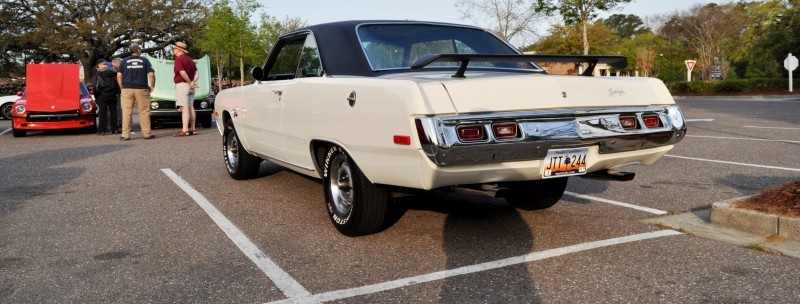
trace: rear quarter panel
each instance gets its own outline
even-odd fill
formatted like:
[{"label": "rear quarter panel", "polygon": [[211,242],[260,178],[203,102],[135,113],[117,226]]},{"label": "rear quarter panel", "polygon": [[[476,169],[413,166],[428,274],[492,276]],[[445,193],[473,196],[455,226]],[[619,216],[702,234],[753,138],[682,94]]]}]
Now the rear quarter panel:
[{"label": "rear quarter panel", "polygon": [[[306,167],[314,167],[311,145],[312,140],[320,140],[336,144],[344,148],[368,178],[374,183],[421,188],[418,148],[414,125],[411,113],[425,108],[419,86],[411,81],[374,78],[309,78],[300,80],[297,84],[284,91],[283,131],[286,149],[289,161]],[[393,142],[393,135],[412,136],[412,145],[398,145]],[[352,107],[347,99],[352,92],[356,92],[356,101]]]}]

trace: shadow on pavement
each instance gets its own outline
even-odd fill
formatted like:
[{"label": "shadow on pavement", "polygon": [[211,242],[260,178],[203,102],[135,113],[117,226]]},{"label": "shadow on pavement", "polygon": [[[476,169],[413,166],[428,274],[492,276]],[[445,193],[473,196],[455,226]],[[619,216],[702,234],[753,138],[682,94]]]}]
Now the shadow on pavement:
[{"label": "shadow on pavement", "polygon": [[[501,199],[485,198],[433,191],[416,196],[401,199],[400,202],[411,209],[432,211],[446,214],[443,235],[443,244],[446,257],[446,269],[450,270],[527,254],[534,249],[534,237],[533,233],[518,211]],[[439,294],[439,303],[541,303],[540,294],[526,264],[519,264],[474,274],[470,274],[446,278]]]},{"label": "shadow on pavement", "polygon": [[[103,146],[57,149],[24,154],[0,159],[0,170],[4,175],[4,183],[0,184],[0,191],[2,195],[0,201],[0,217],[15,211],[21,204],[33,197],[51,195],[51,191],[82,175],[87,170],[77,167],[58,167],[64,164],[98,156],[103,154],[110,153],[127,148],[123,145],[106,145]],[[69,191],[79,191],[79,189],[70,189]]]}]

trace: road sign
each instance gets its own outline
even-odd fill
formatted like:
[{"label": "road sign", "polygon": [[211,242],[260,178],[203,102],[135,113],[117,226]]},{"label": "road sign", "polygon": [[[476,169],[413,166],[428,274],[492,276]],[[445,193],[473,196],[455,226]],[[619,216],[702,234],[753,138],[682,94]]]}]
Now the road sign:
[{"label": "road sign", "polygon": [[685,60],[685,63],[688,71],[687,72],[687,81],[691,82],[691,73],[696,63],[696,60]]},{"label": "road sign", "polygon": [[794,71],[798,66],[798,58],[789,53],[787,58],[786,58],[784,62],[784,66],[787,70],[792,71]]},{"label": "road sign", "polygon": [[686,60],[685,63],[688,70],[690,72],[692,71],[696,63],[696,60]]},{"label": "road sign", "polygon": [[798,66],[798,58],[789,53],[787,57],[784,62],[784,66],[789,72],[789,92],[793,92],[793,72]]}]

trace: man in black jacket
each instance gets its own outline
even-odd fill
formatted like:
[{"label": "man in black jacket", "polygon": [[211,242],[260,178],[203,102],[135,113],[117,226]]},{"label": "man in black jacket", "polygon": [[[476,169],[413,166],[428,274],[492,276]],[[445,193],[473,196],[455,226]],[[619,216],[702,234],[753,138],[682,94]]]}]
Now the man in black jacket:
[{"label": "man in black jacket", "polygon": [[[103,59],[98,59],[96,66],[97,72],[94,84],[94,94],[96,102],[98,106],[99,121],[97,135],[104,135],[109,133],[116,134],[120,131],[116,128],[117,114],[117,97],[120,92],[116,79],[116,72],[109,68],[107,62]],[[111,130],[107,130],[108,122],[108,114],[110,113],[112,125]]]}]

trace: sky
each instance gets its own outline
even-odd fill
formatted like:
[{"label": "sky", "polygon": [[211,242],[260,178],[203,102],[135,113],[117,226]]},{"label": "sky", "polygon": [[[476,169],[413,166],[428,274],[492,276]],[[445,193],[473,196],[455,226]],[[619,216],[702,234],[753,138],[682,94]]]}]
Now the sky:
[{"label": "sky", "polygon": [[[401,1],[371,0],[297,0],[293,1],[279,0],[256,0],[264,6],[263,11],[270,15],[282,21],[286,16],[294,18],[298,17],[307,21],[309,25],[337,21],[379,19],[431,21],[455,23],[471,23],[461,19],[461,14],[455,6],[456,0],[405,0]],[[610,13],[634,14],[643,18],[654,15],[670,13],[675,11],[689,9],[697,4],[716,3],[727,3],[733,1],[729,0],[635,0]]]}]

